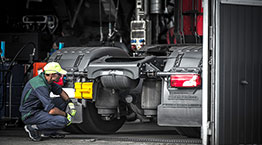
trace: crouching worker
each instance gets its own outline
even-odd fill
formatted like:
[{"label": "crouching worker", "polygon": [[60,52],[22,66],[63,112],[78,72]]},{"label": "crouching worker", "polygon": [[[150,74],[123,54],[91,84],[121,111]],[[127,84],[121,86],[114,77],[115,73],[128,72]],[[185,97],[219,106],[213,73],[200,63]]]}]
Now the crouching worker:
[{"label": "crouching worker", "polygon": [[[53,81],[57,82],[61,76],[66,74],[67,72],[61,68],[59,64],[55,62],[49,62],[44,68],[44,72],[33,78],[27,82],[23,90],[21,101],[20,110],[21,114],[21,118],[25,125],[25,130],[29,135],[30,138],[34,141],[40,141],[42,138],[40,133],[49,133],[50,136],[57,135],[58,130],[60,130],[67,126],[71,124],[72,117],[76,115],[76,110],[74,105],[65,91],[58,85]],[[50,91],[57,95],[60,95],[60,97],[50,98]],[[67,112],[65,112],[67,106],[69,108]]]}]

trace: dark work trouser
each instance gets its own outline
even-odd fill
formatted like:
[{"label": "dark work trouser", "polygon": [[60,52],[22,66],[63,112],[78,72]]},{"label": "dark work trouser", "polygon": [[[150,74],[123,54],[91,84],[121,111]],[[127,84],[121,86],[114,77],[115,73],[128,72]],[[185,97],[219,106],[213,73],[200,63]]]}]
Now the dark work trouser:
[{"label": "dark work trouser", "polygon": [[[47,131],[53,131],[55,132],[57,130],[63,129],[69,122],[66,117],[59,115],[51,115],[44,111],[41,111],[36,113],[32,116],[31,116],[25,120],[24,121],[25,124],[37,125],[38,130]],[[54,103],[55,107],[59,108],[61,110],[65,111],[67,105],[63,99],[59,97],[55,98],[53,98],[52,103]]]}]

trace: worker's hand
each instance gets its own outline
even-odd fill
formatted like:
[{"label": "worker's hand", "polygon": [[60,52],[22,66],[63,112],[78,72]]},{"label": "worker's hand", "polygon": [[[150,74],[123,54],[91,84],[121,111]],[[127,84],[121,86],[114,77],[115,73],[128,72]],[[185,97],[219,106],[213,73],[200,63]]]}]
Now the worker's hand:
[{"label": "worker's hand", "polygon": [[70,102],[69,104],[68,102],[69,112],[68,113],[73,117],[74,117],[76,113],[76,109],[74,103]]},{"label": "worker's hand", "polygon": [[68,127],[72,122],[72,117],[68,112],[66,115],[67,119],[69,122],[67,125]]}]

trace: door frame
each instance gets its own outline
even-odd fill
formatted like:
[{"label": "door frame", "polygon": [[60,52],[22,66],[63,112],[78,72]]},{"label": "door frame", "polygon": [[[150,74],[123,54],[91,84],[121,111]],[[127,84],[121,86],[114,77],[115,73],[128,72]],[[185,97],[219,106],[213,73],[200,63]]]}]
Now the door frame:
[{"label": "door frame", "polygon": [[203,8],[203,53],[202,51],[203,56],[202,79],[203,84],[202,85],[202,124],[201,131],[202,143],[203,145],[207,145],[208,143],[209,137],[208,139],[210,125],[209,112],[209,88],[209,64],[209,29],[210,25],[209,20],[209,5],[210,1],[208,0],[203,0],[202,6]]}]

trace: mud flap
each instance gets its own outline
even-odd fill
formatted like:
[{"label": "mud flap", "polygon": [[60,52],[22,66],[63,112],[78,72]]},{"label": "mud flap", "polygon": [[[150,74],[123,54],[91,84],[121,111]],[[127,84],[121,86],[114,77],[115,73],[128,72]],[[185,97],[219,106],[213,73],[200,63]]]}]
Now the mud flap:
[{"label": "mud flap", "polygon": [[163,126],[179,126],[196,127],[200,127],[201,125],[201,107],[200,103],[198,107],[194,106],[195,107],[190,106],[193,104],[162,104],[158,106],[158,125]]},{"label": "mud flap", "polygon": [[[76,110],[76,115],[73,117],[72,122],[73,123],[77,123],[78,124],[83,122],[83,110],[82,112],[83,108],[83,105],[82,104],[78,102],[74,102],[74,103]],[[66,109],[66,113],[68,110],[68,106]]]}]

